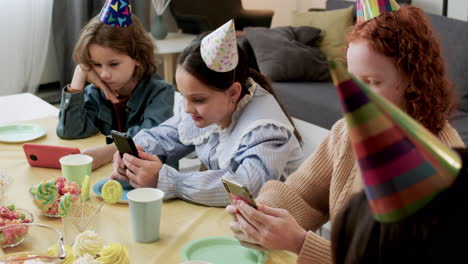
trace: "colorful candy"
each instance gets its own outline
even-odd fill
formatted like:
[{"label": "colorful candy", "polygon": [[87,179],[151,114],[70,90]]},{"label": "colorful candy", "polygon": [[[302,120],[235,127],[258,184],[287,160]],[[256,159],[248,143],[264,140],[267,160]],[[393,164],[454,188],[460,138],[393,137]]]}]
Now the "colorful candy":
[{"label": "colorful candy", "polygon": [[[73,201],[77,201],[81,192],[78,183],[74,182],[67,182],[64,177],[60,177],[42,182],[33,186],[30,190],[35,205],[41,210],[44,215],[51,217],[59,217],[60,204],[64,195],[67,194],[73,198]],[[71,200],[68,197],[67,200]],[[62,211],[64,208],[62,206]]]},{"label": "colorful candy", "polygon": [[25,210],[16,208],[13,204],[8,206],[0,206],[0,247],[11,247],[17,245],[22,242],[22,241],[28,232],[28,227],[23,225],[14,225],[17,224],[26,223],[30,223],[34,220],[32,214]]},{"label": "colorful candy", "polygon": [[74,200],[72,195],[69,193],[67,193],[61,197],[58,209],[58,214],[63,217],[64,217],[69,214],[70,211]]},{"label": "colorful candy", "polygon": [[110,203],[112,204],[117,202],[121,199],[123,191],[123,189],[120,183],[114,180],[109,180],[111,181],[106,182],[103,187],[101,191],[102,193],[102,197],[106,203]]},{"label": "colorful candy", "polygon": [[57,198],[59,194],[58,189],[54,182],[50,181],[45,182],[41,183],[37,186],[37,191],[35,196],[36,200],[37,201],[45,207],[49,207],[53,205]]}]

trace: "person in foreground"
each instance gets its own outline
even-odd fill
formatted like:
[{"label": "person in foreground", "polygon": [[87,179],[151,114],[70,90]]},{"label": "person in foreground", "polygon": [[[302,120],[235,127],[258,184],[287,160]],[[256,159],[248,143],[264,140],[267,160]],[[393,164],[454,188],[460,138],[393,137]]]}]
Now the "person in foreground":
[{"label": "person in foreground", "polygon": [[[282,181],[291,173],[297,169],[302,160],[302,152],[299,135],[295,130],[293,123],[277,101],[270,85],[263,75],[248,68],[246,57],[237,45],[233,21],[231,20],[209,35],[199,37],[179,55],[176,77],[178,90],[183,96],[183,101],[172,118],[157,127],[140,131],[134,138],[135,143],[140,146],[139,159],[125,153],[121,160],[119,153],[114,154],[114,170],[111,178],[130,182],[133,187],[156,187],[164,191],[166,199],[179,198],[210,206],[225,206],[230,202],[220,181],[224,177],[245,185],[256,195],[265,181],[274,179]],[[182,173],[167,165],[182,158],[195,150],[206,171]]]},{"label": "person in foreground", "polygon": [[[468,235],[468,230],[466,226],[468,219],[468,197],[466,193],[468,186],[468,149],[455,149],[461,158],[462,168],[451,184],[436,194],[434,198],[421,208],[405,218],[387,222],[381,220],[375,210],[374,202],[371,196],[367,198],[364,191],[360,192],[353,197],[345,208],[337,216],[332,229],[332,247],[335,263],[353,264],[362,263],[379,263],[384,264],[389,263],[455,263],[464,262],[466,245],[462,242]],[[404,205],[393,201],[387,204],[400,211]],[[412,174],[407,176],[408,180],[417,175]]]},{"label": "person in foreground", "polygon": [[[155,46],[136,16],[132,15],[129,0],[117,1],[107,1],[99,15],[91,19],[87,25],[82,29],[80,37],[75,47],[73,57],[77,63],[71,84],[67,85],[63,90],[58,124],[56,132],[59,137],[66,139],[86,138],[99,132],[105,135],[109,135],[111,130],[125,132],[132,136],[136,134],[143,128],[150,128],[158,125],[173,116],[174,88],[169,84],[159,78],[156,72]],[[108,151],[115,152],[115,145],[110,145]],[[85,87],[86,82],[92,83]]]},{"label": "person in foreground", "polygon": [[[447,121],[455,108],[455,100],[453,87],[447,79],[439,45],[423,12],[418,8],[407,6],[401,8],[392,0],[385,1],[388,12],[373,14],[363,10],[380,10],[369,5],[378,5],[378,1],[357,1],[357,6],[359,21],[348,35],[348,45],[347,54],[348,70],[372,90],[398,107],[425,127],[445,144],[454,147],[462,147],[463,143],[458,134]],[[331,243],[313,232],[329,220],[334,221],[336,215],[352,195],[362,190],[363,186],[356,157],[352,149],[350,138],[355,132],[341,119],[333,126],[330,133],[317,148],[314,154],[309,157],[296,172],[289,176],[286,182],[270,181],[265,184],[256,200],[259,205],[259,210],[255,210],[242,202],[226,207],[228,212],[235,215],[237,220],[231,221],[230,226],[236,236],[243,244],[251,246],[261,246],[268,249],[285,249],[298,254],[298,263],[332,263]],[[377,117],[365,108],[360,108],[362,112],[367,113],[369,119]],[[364,13],[366,21],[362,18]]]}]

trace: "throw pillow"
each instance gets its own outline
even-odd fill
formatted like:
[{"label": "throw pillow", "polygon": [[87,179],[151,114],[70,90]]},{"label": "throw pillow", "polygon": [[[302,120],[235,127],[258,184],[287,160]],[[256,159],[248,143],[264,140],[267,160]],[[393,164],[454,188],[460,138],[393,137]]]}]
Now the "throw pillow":
[{"label": "throw pillow", "polygon": [[319,48],[329,57],[335,58],[344,57],[344,53],[346,41],[346,36],[350,27],[353,25],[353,5],[347,8],[328,11],[317,11],[301,12],[294,11],[292,15],[292,26],[309,26],[318,28],[322,30],[323,38]]},{"label": "throw pillow", "polygon": [[272,29],[261,27],[249,27],[244,29],[246,36],[254,52],[260,72],[274,81],[322,81],[330,79],[326,57],[317,46],[320,39],[320,29],[309,27],[300,27],[296,28],[290,27],[280,27]]}]

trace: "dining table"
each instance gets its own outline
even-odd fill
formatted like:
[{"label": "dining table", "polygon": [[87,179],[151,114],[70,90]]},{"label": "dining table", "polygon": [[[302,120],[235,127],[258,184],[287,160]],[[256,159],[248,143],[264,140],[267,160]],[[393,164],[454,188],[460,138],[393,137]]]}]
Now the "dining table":
[{"label": "dining table", "polygon": [[[178,264],[184,261],[181,252],[185,245],[191,241],[213,236],[233,236],[229,226],[232,217],[221,207],[213,207],[203,206],[179,199],[172,199],[163,201],[161,217],[160,234],[159,240],[151,243],[137,243],[133,241],[131,227],[130,213],[128,203],[104,204],[98,213],[98,222],[95,226],[96,231],[103,239],[105,243],[121,243],[127,248],[131,263],[159,263]],[[34,221],[51,226],[63,231],[62,219],[43,216],[33,203],[29,190],[31,186],[45,180],[61,177],[61,169],[30,167],[23,151],[23,143],[16,143],[0,142],[0,168],[11,180],[6,192],[5,203],[12,203],[33,213]],[[55,133],[58,120],[58,111],[53,111],[50,104],[31,94],[23,94],[24,96],[9,97],[17,102],[8,101],[8,104],[0,104],[0,115],[9,115],[0,125],[17,123],[38,125],[45,130],[45,135],[28,143],[34,143],[75,147],[81,149],[105,144],[105,135],[99,134],[83,139],[67,140],[59,138]],[[267,264],[296,263],[296,255],[286,251],[275,250],[269,251]],[[99,181],[108,178],[112,171],[112,165],[108,164],[93,171],[90,176],[91,188]],[[15,111],[6,108],[15,107],[31,113],[31,118],[25,117],[24,112],[15,119]],[[91,190],[89,203],[101,203],[102,199]]]}]

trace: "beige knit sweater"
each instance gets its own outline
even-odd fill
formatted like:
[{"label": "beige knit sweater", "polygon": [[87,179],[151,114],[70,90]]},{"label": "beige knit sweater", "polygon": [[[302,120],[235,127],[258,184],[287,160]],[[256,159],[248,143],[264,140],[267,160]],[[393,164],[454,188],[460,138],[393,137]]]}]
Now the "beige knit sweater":
[{"label": "beige knit sweater", "polygon": [[[287,209],[304,229],[309,231],[296,263],[332,263],[332,257],[330,241],[322,238],[313,232],[330,219],[333,220],[338,212],[352,196],[363,188],[359,170],[350,141],[344,119],[340,119],[333,127],[330,134],[325,138],[317,148],[314,154],[308,157],[298,170],[289,176],[285,182],[269,181],[263,186],[256,200],[259,203],[275,207]],[[455,129],[447,123],[439,135],[440,140],[450,146],[465,146]]]}]

